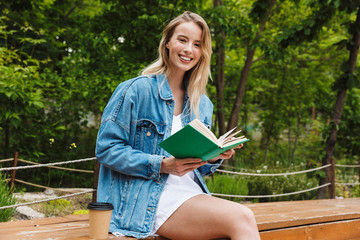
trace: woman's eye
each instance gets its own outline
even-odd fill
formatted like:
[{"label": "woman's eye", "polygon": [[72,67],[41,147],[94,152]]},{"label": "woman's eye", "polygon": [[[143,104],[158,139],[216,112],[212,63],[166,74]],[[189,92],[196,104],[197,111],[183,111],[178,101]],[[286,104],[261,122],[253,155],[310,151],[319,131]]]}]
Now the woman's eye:
[{"label": "woman's eye", "polygon": [[200,44],[194,44],[195,46],[199,48],[200,46]]},{"label": "woman's eye", "polygon": [[187,40],[183,39],[179,39],[180,42],[185,42]]}]

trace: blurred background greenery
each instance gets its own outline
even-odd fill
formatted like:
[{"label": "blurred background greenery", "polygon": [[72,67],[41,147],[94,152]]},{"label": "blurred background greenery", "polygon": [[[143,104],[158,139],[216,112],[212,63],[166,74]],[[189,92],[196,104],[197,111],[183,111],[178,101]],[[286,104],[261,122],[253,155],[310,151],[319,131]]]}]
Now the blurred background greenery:
[{"label": "blurred background greenery", "polygon": [[[169,20],[187,10],[199,13],[207,21],[212,32],[213,42],[212,80],[208,85],[208,95],[214,104],[213,131],[218,135],[234,125],[240,126],[247,137],[251,139],[223,168],[235,171],[283,172],[308,169],[327,163],[330,155],[338,164],[358,164],[360,159],[360,86],[357,76],[359,65],[354,58],[356,42],[353,37],[360,32],[358,20],[359,0],[213,0],[174,1],[164,0],[14,0],[10,1],[0,0],[0,158],[11,158],[15,151],[19,151],[20,158],[40,163],[56,162],[94,156],[95,141],[103,109],[118,84],[139,74],[140,70],[155,59],[162,29]],[[319,171],[311,174],[270,178],[230,176],[221,173],[207,179],[211,191],[219,193],[257,195],[297,191],[316,186],[325,179],[326,173]],[[92,177],[87,173],[75,173],[52,169],[38,168],[18,171],[17,176],[29,182],[54,187],[92,187]],[[338,182],[360,182],[358,169],[337,168]],[[314,192],[278,198],[267,198],[254,201],[272,201],[316,198],[318,193]],[[359,186],[351,187],[337,187],[337,196],[350,197],[359,195]],[[81,169],[93,169],[93,162],[84,162],[65,166]],[[17,184],[17,190],[24,188],[28,191],[39,190],[33,187]],[[336,145],[332,146],[329,140],[334,132]],[[337,103],[342,100],[344,103],[339,110]],[[340,111],[341,119],[335,114]]]}]

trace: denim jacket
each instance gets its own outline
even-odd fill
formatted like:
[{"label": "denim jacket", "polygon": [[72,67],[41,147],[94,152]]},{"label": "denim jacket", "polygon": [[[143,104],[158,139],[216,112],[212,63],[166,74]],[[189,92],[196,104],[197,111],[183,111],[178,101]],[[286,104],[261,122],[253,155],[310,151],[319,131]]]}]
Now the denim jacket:
[{"label": "denim jacket", "polygon": [[[171,135],[172,121],[174,110],[174,99],[168,81],[164,75],[158,75],[147,77],[141,76],[121,83],[114,92],[104,111],[96,145],[96,157],[101,164],[100,168],[97,195],[97,201],[104,202],[109,202],[114,205],[109,232],[119,232],[125,235],[143,239],[148,236],[152,230],[159,199],[168,175],[160,172],[161,162],[164,157],[170,157],[170,154],[157,145]],[[200,120],[210,129],[213,106],[209,98],[203,95],[200,102]],[[204,165],[194,171],[200,185],[205,192],[210,194],[206,186],[202,176],[212,174],[223,161],[219,161],[213,164]],[[190,112],[188,99],[186,95],[183,112],[181,118],[184,126],[195,118]]]}]

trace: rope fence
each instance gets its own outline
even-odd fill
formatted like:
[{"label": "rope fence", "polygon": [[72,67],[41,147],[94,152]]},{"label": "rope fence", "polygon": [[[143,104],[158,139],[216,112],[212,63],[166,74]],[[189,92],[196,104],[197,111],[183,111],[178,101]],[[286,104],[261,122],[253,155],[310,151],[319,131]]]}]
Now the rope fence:
[{"label": "rope fence", "polygon": [[6,162],[13,161],[13,158],[8,158],[10,159],[4,159],[0,160],[0,164],[2,162]]},{"label": "rope fence", "polygon": [[[240,168],[236,166],[233,166],[226,164],[223,163],[221,166],[225,169],[235,169],[241,172],[252,172],[256,173],[254,172],[263,171],[261,170],[252,169],[244,168]],[[292,169],[299,169],[303,167],[304,166],[299,165],[297,166],[293,166]],[[289,169],[290,168],[276,168],[280,171],[285,171]]]},{"label": "rope fence", "polygon": [[14,208],[22,206],[30,205],[40,203],[56,200],[60,199],[67,198],[75,196],[84,194],[89,193],[96,191],[95,189],[91,189],[91,190],[84,191],[77,193],[70,194],[57,197],[48,199],[41,200],[30,202],[17,204],[6,206],[0,207],[0,210],[10,208]]},{"label": "rope fence", "polygon": [[[70,168],[58,167],[58,165],[83,162],[96,160],[96,157],[90,157],[92,158],[87,158],[67,161],[51,163],[42,164],[29,161],[21,159],[16,159],[18,161],[32,165],[1,168],[0,167],[0,171],[11,171],[23,169],[27,169],[44,167],[55,168],[60,170],[64,170],[78,172],[90,173],[94,173],[94,171],[88,170]],[[238,175],[249,176],[267,177],[280,176],[286,176],[311,172],[331,167],[331,164],[327,164],[316,168],[300,171],[281,173],[259,173],[239,172],[217,169],[216,172],[223,173]],[[326,187],[331,185],[331,183],[326,183],[326,184],[308,189],[303,190],[289,193],[276,194],[268,195],[256,195],[252,196],[246,195],[236,195],[216,193],[212,193],[213,196],[225,197],[242,198],[263,198],[278,197],[287,196],[304,193]],[[96,189],[92,189],[90,190],[84,191],[77,193],[70,194],[48,199],[31,202],[24,203],[7,206],[0,207],[0,211],[2,209],[17,207],[40,203],[75,196],[92,192],[96,192]],[[14,179],[14,181],[25,184],[41,188],[50,189],[57,191],[58,189],[53,188],[31,183],[18,179]],[[335,164],[336,167],[360,167],[360,165],[347,165]],[[360,183],[334,183],[337,185],[360,185]],[[13,158],[0,160],[0,163],[5,162],[13,161]],[[262,171],[260,170],[254,170],[257,171]]]},{"label": "rope fence", "polygon": [[360,167],[360,165],[347,165],[335,164],[336,167],[344,167],[355,168]]},{"label": "rope fence", "polygon": [[267,195],[255,195],[251,196],[247,195],[232,195],[226,194],[212,193],[213,196],[229,197],[238,198],[264,198],[275,197],[279,197],[293,195],[307,192],[319,189],[331,185],[331,183],[325,183],[327,184],[323,184],[323,185],[308,189],[295,192],[279,194]]},{"label": "rope fence", "polygon": [[309,169],[301,171],[284,173],[278,173],[260,174],[253,173],[237,172],[230,171],[218,169],[215,171],[218,172],[233,174],[237,175],[254,176],[263,176],[261,177],[270,176],[286,176],[290,175],[301,174],[310,172],[315,171],[322,169],[327,168],[331,166],[331,164],[328,164],[317,168]]},{"label": "rope fence", "polygon": [[15,181],[20,183],[36,187],[46,189],[50,189],[55,191],[57,189],[50,187],[48,187],[32,183],[27,182],[19,179],[15,179]]},{"label": "rope fence", "polygon": [[350,186],[359,185],[360,185],[360,183],[336,183],[336,185]]},{"label": "rope fence", "polygon": [[[46,186],[41,185],[28,182],[18,179],[15,179],[15,181],[23,184],[32,186],[45,189],[49,189],[59,192],[69,192],[68,190],[59,188],[54,188]],[[9,178],[8,181],[10,180]]]},{"label": "rope fence", "polygon": [[[72,168],[68,168],[53,166],[48,166],[49,168],[53,168],[55,169],[71,171],[75,172],[90,173],[94,173],[94,171],[90,170],[76,169]],[[34,165],[41,165],[40,163],[36,163],[34,162],[21,159],[18,159],[18,161]]]},{"label": "rope fence", "polygon": [[0,168],[0,171],[8,171],[12,170],[27,169],[43,167],[55,166],[58,165],[74,163],[89,161],[94,160],[97,158],[95,157],[90,157],[92,158],[88,158],[82,159],[74,160],[59,162],[43,164],[33,165],[22,166],[14,167]]}]

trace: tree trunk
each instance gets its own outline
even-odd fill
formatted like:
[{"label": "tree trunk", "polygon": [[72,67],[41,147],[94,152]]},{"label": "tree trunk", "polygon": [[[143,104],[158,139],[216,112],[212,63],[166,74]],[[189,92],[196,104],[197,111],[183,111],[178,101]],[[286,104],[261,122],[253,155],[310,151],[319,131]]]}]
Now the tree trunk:
[{"label": "tree trunk", "polygon": [[[346,83],[344,88],[339,90],[338,92],[333,115],[330,134],[326,142],[326,146],[325,148],[326,154],[322,162],[323,165],[330,164],[334,164],[333,154],[336,142],[337,133],[338,131],[338,127],[340,123],[342,113],[344,106],[347,89]],[[356,62],[358,54],[358,50],[360,43],[360,35],[358,31],[356,31],[353,36],[352,42],[353,44],[350,50],[349,65],[349,73],[354,73],[356,65]],[[327,178],[320,180],[320,184],[324,184],[326,182],[334,182],[334,177],[332,173],[329,169],[325,169],[326,174]],[[318,190],[317,194],[317,198],[322,199],[326,197],[326,190],[327,189],[323,188]],[[329,194],[328,198],[335,198],[335,186],[331,185],[329,187]],[[356,20],[356,25],[359,26],[360,24],[360,7],[359,7]]]},{"label": "tree trunk", "polygon": [[[255,52],[255,47],[253,47],[251,42],[249,41],[246,46],[247,51],[246,56],[245,64],[241,72],[240,79],[237,88],[236,93],[236,97],[232,110],[228,124],[228,130],[232,129],[238,125],[239,118],[239,114],[241,109],[242,102],[245,92],[246,84],[253,60],[253,59]],[[256,41],[260,38],[261,34],[265,28],[265,25],[271,13],[273,7],[276,1],[277,0],[271,0],[270,3],[269,8],[264,19],[263,19],[259,28],[259,32],[256,34],[255,41]]]},{"label": "tree trunk", "polygon": [[10,128],[9,123],[8,125],[6,120],[4,127],[4,157],[5,159],[9,158],[10,141]]},{"label": "tree trunk", "polygon": [[294,167],[295,165],[295,154],[296,150],[299,137],[301,133],[300,134],[301,129],[300,131],[301,121],[301,112],[300,114],[301,109],[297,110],[299,111],[297,117],[297,122],[296,127],[295,136],[292,152],[291,157],[291,161],[293,165]]},{"label": "tree trunk", "polygon": [[[224,96],[225,76],[224,72],[225,62],[225,42],[226,38],[225,33],[222,29],[220,32],[216,33],[217,37],[215,52],[216,54],[216,64],[215,79],[217,94],[217,117],[219,129],[219,135],[223,135],[226,131],[225,123],[224,106]],[[214,7],[222,6],[223,4],[222,0],[214,0]]]},{"label": "tree trunk", "polygon": [[246,84],[247,80],[250,70],[255,52],[255,48],[251,49],[250,43],[248,43],[247,46],[247,52],[245,64],[241,72],[240,80],[236,91],[236,97],[232,110],[228,124],[228,130],[229,130],[237,126],[239,118],[239,114],[241,107],[242,102],[245,92]]},{"label": "tree trunk", "polygon": [[269,150],[270,140],[270,136],[267,136],[266,141],[264,156],[264,164],[267,164],[268,148]]}]

